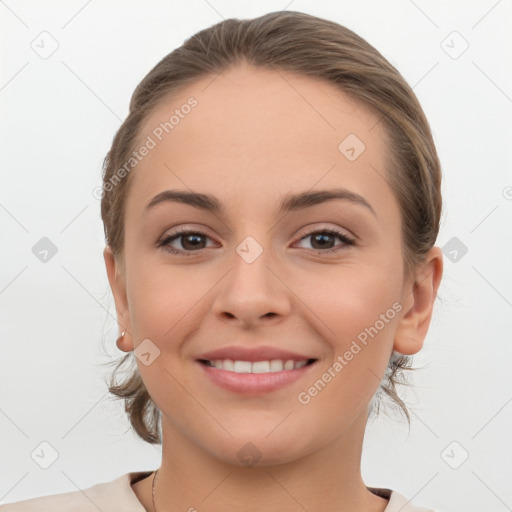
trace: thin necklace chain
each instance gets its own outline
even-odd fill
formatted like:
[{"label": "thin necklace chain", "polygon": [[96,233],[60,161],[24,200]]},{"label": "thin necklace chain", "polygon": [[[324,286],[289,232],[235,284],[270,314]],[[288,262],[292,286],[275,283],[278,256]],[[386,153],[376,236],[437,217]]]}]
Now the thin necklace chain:
[{"label": "thin necklace chain", "polygon": [[154,510],[156,512],[155,499],[155,488],[156,476],[158,472],[158,469],[157,469],[154,474],[152,485],[152,502]]}]

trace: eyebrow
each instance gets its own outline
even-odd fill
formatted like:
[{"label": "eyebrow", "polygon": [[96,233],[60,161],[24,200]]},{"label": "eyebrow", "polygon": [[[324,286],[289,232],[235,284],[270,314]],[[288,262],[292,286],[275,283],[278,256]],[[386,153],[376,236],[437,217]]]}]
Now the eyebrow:
[{"label": "eyebrow", "polygon": [[[363,196],[344,188],[334,188],[336,189],[323,190],[286,195],[281,201],[279,209],[279,213],[301,210],[329,201],[336,199],[346,201],[363,206],[369,210],[376,218],[377,216],[373,208]],[[225,209],[223,204],[213,195],[187,191],[173,190],[166,190],[153,197],[144,210],[147,211],[164,202],[177,202],[189,205],[209,212],[221,214]]]}]

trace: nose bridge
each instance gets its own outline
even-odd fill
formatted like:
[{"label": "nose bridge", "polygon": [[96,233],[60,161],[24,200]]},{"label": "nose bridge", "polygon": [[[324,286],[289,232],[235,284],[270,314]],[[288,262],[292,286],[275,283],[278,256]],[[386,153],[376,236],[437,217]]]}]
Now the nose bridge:
[{"label": "nose bridge", "polygon": [[268,236],[262,235],[265,241],[261,243],[257,241],[255,237],[248,236],[239,243],[231,260],[232,268],[221,286],[221,290],[214,302],[213,309],[216,314],[237,318],[244,323],[251,323],[265,316],[286,315],[290,308],[286,288],[270,269],[276,265],[272,256],[274,253],[270,248],[265,246],[269,240]]},{"label": "nose bridge", "polygon": [[252,236],[247,236],[235,249],[236,254],[233,258],[233,263],[234,267],[232,273],[233,285],[243,288],[248,287],[254,293],[259,293],[259,290],[263,291],[268,290],[270,273],[268,266],[271,265],[271,251],[265,242],[265,247],[261,244]]}]

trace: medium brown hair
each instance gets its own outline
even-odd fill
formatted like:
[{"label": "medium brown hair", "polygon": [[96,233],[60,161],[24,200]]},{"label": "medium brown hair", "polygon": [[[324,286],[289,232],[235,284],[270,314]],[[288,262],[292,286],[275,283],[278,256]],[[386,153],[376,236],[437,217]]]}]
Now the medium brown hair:
[{"label": "medium brown hair", "polygon": [[[438,233],[442,206],[440,164],[428,122],[414,93],[399,72],[371,45],[352,31],[334,22],[299,12],[283,11],[270,13],[254,19],[228,19],[201,31],[186,40],[183,45],[167,55],[144,77],[132,95],[128,116],[117,132],[104,162],[101,210],[106,240],[117,260],[122,261],[125,201],[133,172],[120,179],[118,172],[134,150],[143,123],[150,113],[165,99],[205,76],[214,76],[243,62],[259,67],[290,72],[321,79],[333,85],[378,115],[390,142],[386,179],[393,190],[401,210],[404,269],[405,277],[410,275],[435,243]],[[136,433],[148,443],[161,443],[160,412],[147,391],[130,352],[119,360],[111,376],[109,390],[114,396],[125,400],[125,410]],[[388,395],[410,419],[406,406],[396,392],[396,383],[405,383],[402,370],[410,368],[412,358],[393,351],[384,377],[370,408],[380,405],[380,396]],[[116,373],[127,362],[131,363],[130,374],[125,381],[117,384]]]}]

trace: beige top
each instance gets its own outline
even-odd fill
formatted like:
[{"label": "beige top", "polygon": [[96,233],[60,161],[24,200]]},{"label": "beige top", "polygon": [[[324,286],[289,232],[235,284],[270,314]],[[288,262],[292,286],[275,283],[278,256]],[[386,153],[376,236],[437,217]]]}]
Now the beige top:
[{"label": "beige top", "polygon": [[[124,474],[109,482],[97,484],[84,490],[39,497],[12,503],[0,505],[0,512],[96,512],[100,511],[105,512],[146,512],[130,485],[150,475],[153,471],[133,472]],[[395,491],[369,487],[370,492],[390,500],[384,512],[435,512],[430,509],[414,506],[403,496]]]}]

